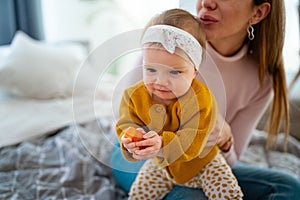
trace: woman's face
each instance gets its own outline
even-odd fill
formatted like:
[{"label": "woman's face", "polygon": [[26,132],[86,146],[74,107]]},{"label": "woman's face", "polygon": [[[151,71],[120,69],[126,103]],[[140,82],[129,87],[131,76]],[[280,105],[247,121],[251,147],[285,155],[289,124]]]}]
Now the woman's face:
[{"label": "woman's face", "polygon": [[197,15],[204,27],[206,34],[206,38],[210,43],[214,44],[227,41],[227,45],[232,43],[238,45],[237,42],[242,44],[245,39],[247,35],[247,28],[254,12],[253,0],[197,0],[197,5],[196,7]]}]

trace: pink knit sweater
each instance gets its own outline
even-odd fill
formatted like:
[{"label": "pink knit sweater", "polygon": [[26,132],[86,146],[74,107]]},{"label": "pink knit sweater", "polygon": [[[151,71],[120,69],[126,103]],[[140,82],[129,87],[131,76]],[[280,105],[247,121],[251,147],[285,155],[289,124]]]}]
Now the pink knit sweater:
[{"label": "pink knit sweater", "polygon": [[231,127],[234,139],[234,143],[230,150],[223,154],[230,166],[234,166],[237,162],[240,156],[248,146],[251,136],[252,131],[255,129],[262,115],[268,106],[272,96],[272,83],[270,77],[266,77],[265,79],[263,88],[260,88],[258,73],[258,65],[254,60],[251,55],[247,53],[248,49],[246,44],[241,50],[234,55],[229,57],[225,57],[219,54],[207,43],[207,56],[201,68],[200,66],[200,73],[198,77],[201,81],[204,81],[216,97],[218,103],[219,111]]}]

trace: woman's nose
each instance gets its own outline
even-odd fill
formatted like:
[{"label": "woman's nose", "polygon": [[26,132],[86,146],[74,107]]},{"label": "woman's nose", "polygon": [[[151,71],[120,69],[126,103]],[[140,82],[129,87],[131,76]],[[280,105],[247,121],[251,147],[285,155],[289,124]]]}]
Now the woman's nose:
[{"label": "woman's nose", "polygon": [[200,1],[201,7],[205,8],[209,10],[212,10],[216,8],[217,6],[216,0],[198,0],[198,5]]}]

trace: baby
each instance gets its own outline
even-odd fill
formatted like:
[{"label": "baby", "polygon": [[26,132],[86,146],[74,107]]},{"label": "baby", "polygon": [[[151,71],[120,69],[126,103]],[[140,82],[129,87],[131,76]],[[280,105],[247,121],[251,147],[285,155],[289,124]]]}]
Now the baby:
[{"label": "baby", "polygon": [[[139,172],[130,190],[129,199],[162,199],[171,190],[174,185],[181,185],[196,188],[201,188],[209,199],[242,199],[243,194],[234,175],[216,145],[211,150],[204,153],[204,149],[209,135],[212,131],[216,121],[217,109],[214,97],[205,85],[199,82],[196,77],[204,53],[205,39],[205,34],[200,24],[195,17],[186,11],[179,9],[170,9],[152,18],[146,27],[141,41],[143,49],[143,80],[137,83],[124,91],[119,111],[119,118],[116,125],[116,129],[124,157],[130,161],[146,160]],[[125,136],[129,126],[142,133],[142,140],[137,141]]]}]

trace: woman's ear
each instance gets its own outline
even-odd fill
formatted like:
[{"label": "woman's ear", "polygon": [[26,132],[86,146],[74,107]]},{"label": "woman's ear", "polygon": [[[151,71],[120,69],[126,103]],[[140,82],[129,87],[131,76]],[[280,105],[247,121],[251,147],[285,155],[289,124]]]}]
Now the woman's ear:
[{"label": "woman's ear", "polygon": [[195,78],[198,74],[199,73],[197,69],[195,67],[194,76]]},{"label": "woman's ear", "polygon": [[263,3],[259,5],[254,8],[254,14],[251,19],[251,24],[254,25],[258,23],[267,17],[271,10],[271,6],[270,3],[264,2],[266,3]]}]

